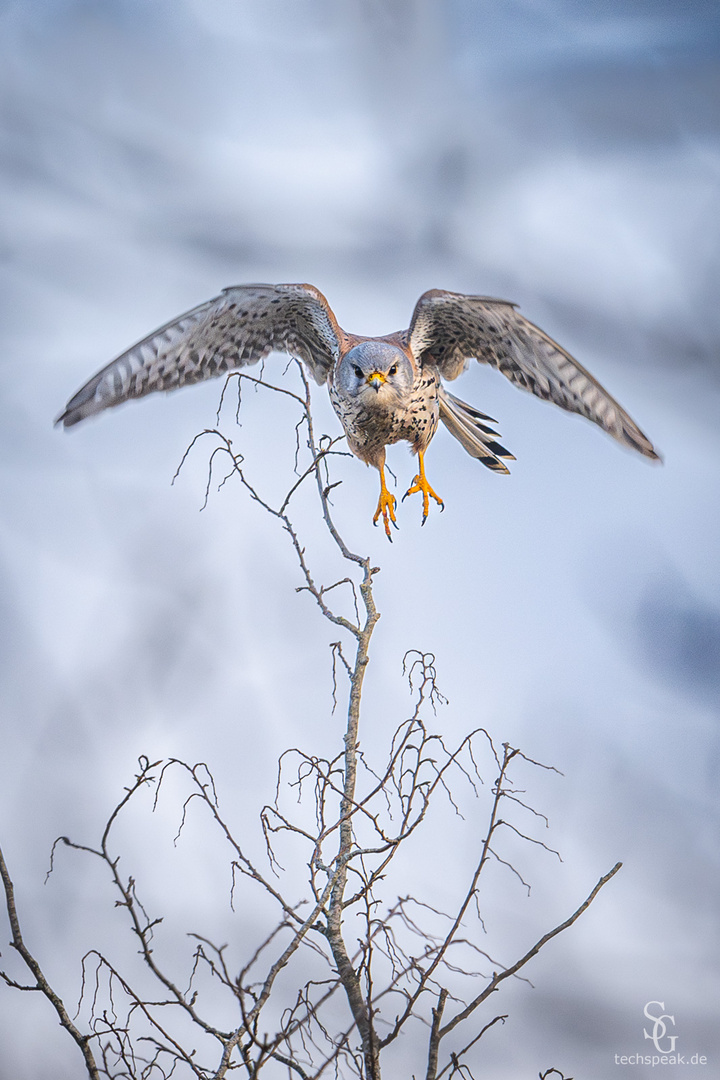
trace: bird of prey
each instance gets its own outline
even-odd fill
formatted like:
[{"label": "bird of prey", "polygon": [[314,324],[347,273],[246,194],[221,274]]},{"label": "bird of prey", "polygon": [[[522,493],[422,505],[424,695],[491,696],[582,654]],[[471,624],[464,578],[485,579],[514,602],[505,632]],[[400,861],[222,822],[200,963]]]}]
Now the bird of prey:
[{"label": "bird of prey", "polygon": [[417,474],[405,495],[422,494],[424,525],[431,499],[444,506],[426,478],[424,456],[441,420],[468,453],[494,472],[508,473],[504,460],[515,459],[498,441],[495,420],[451,394],[442,383],[455,380],[473,359],[497,369],[516,385],[564,409],[587,417],[623,444],[654,460],[660,457],[630,416],[573,357],[541,330],[523,317],[511,301],[438,290],[426,291],[417,302],[409,328],[376,339],[350,334],[341,329],[323,293],[309,284],[253,284],[226,288],[219,296],[170,321],[114,359],[76,393],[56,421],[69,427],[104,409],[158,390],[167,391],[255,364],[274,350],[299,356],[319,385],[325,383],[354,455],[380,472],[380,495],[373,523],[382,518],[386,534],[391,538],[390,524],[396,525],[396,501],[385,482],[386,445],[406,440],[418,460]]}]

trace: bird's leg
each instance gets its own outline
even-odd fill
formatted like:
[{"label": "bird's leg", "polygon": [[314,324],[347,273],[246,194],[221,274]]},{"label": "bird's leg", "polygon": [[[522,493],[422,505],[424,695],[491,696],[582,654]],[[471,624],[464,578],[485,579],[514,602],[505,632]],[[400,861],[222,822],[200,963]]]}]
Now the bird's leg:
[{"label": "bird's leg", "polygon": [[380,474],[381,489],[377,509],[373,518],[373,524],[376,526],[381,513],[386,534],[389,540],[392,541],[392,536],[390,530],[390,521],[397,528],[395,513],[396,499],[390,492],[386,486],[384,472],[384,464],[377,467]]},{"label": "bird's leg", "polygon": [[427,480],[424,467],[424,451],[418,450],[418,466],[419,470],[411,486],[403,497],[403,501],[407,496],[421,491],[423,498],[423,514],[422,525],[427,520],[429,508],[429,498],[432,497],[444,510],[444,503],[430,485]]}]

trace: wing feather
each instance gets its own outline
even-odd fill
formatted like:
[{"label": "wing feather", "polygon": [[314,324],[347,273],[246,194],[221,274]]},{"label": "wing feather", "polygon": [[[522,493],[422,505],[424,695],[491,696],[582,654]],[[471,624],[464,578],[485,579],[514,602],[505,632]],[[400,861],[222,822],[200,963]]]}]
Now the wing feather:
[{"label": "wing feather", "polygon": [[121,354],[86,383],[70,400],[56,422],[68,427],[101,410],[155,391],[170,390],[223,374],[236,368],[254,364],[273,351],[290,352],[303,360],[318,383],[325,382],[339,351],[343,334],[324,296],[312,286],[306,284],[290,285],[248,285],[226,288],[220,296],[196,307],[161,327]]},{"label": "wing feather", "polygon": [[565,350],[540,329],[522,316],[511,302],[488,297],[474,296],[432,290],[420,296],[406,337],[414,356],[422,364],[433,364],[445,379],[453,380],[465,369],[472,357],[495,368],[516,385],[568,411],[579,413],[598,425],[619,441],[651,459],[660,459],[653,445],[618,402]]}]

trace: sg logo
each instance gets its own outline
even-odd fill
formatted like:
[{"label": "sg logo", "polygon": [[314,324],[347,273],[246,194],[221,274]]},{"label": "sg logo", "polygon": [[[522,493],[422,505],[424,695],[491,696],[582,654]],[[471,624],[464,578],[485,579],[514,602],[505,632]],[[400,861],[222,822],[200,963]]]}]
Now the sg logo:
[{"label": "sg logo", "polygon": [[[653,1024],[652,1033],[643,1028],[644,1038],[652,1040],[658,1053],[668,1054],[674,1052],[678,1035],[667,1035],[667,1026],[666,1021],[670,1021],[675,1027],[674,1016],[661,1012],[659,1016],[650,1011],[650,1006],[657,1005],[662,1010],[666,1009],[664,1003],[656,1001],[650,1001],[645,1005],[644,1014]],[[663,1048],[660,1044],[665,1035],[671,1044],[668,1048]]]}]

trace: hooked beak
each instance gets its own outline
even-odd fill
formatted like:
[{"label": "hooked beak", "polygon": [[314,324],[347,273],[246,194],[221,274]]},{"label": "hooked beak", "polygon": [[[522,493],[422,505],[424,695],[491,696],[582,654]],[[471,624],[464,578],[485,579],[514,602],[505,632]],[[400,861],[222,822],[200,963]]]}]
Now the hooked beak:
[{"label": "hooked beak", "polygon": [[366,382],[378,392],[380,388],[386,381],[386,375],[378,371],[373,371],[367,378]]}]

